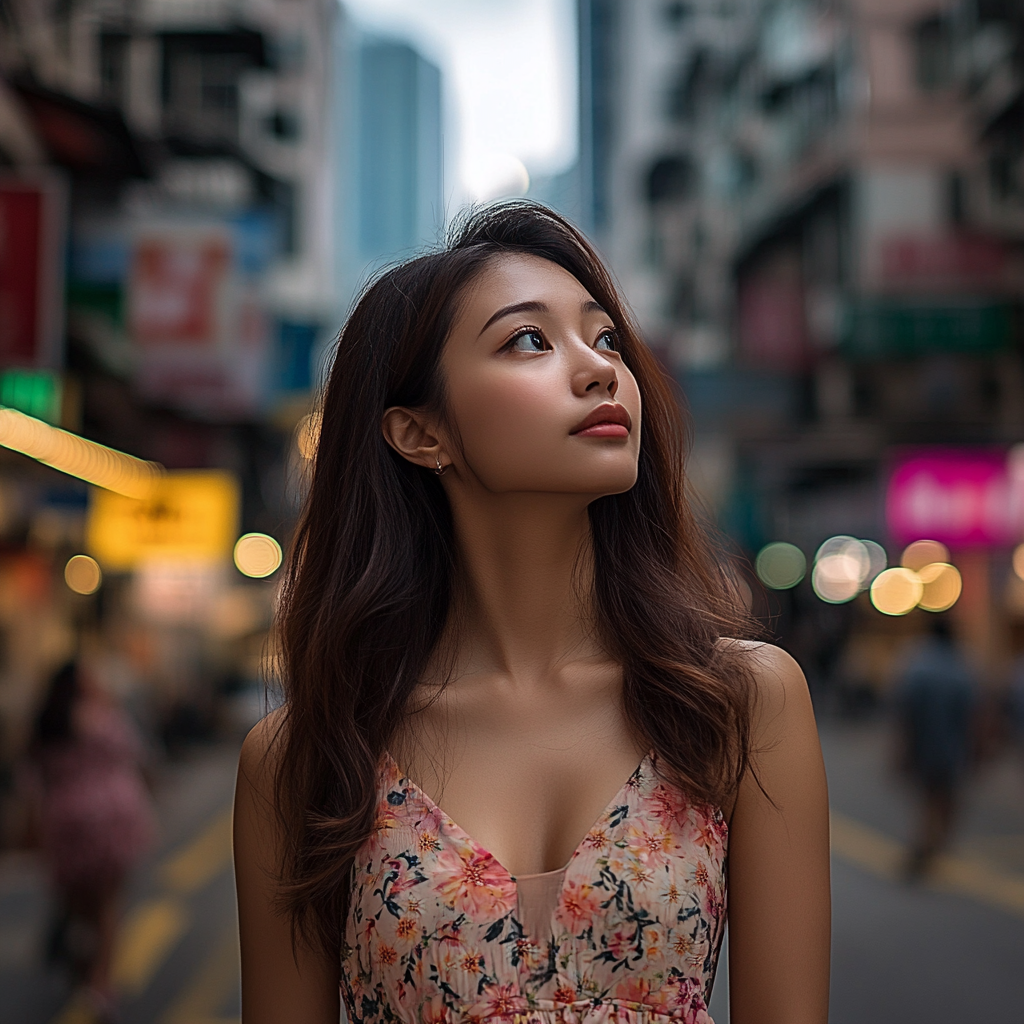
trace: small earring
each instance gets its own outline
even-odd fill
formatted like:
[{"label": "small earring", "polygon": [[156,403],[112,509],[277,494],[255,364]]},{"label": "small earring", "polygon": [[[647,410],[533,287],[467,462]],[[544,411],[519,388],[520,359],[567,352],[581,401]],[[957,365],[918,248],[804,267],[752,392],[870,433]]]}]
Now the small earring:
[{"label": "small earring", "polygon": [[442,466],[439,456],[435,455],[436,467],[434,471],[437,476],[443,475],[447,468],[447,466]]}]

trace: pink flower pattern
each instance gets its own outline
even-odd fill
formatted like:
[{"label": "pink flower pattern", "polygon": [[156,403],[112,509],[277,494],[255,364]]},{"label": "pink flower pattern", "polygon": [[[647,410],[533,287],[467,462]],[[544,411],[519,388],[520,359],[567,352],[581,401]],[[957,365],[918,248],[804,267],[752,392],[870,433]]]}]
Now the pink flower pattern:
[{"label": "pink flower pattern", "polygon": [[351,1024],[714,1024],[707,1011],[725,919],[728,829],[720,810],[688,799],[659,776],[653,754],[641,763],[579,845],[566,870],[547,936],[527,935],[518,917],[516,879],[484,848],[463,831],[385,756],[376,830],[355,861],[342,967],[342,994]]}]

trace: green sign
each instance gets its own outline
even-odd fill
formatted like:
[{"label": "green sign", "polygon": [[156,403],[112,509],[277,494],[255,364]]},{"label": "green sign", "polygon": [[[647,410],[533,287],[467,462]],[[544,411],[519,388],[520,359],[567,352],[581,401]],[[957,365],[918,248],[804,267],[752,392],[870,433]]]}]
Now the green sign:
[{"label": "green sign", "polygon": [[60,376],[52,372],[22,369],[9,369],[0,373],[0,406],[14,409],[51,424],[59,424],[62,404],[62,382]]},{"label": "green sign", "polygon": [[843,314],[840,338],[841,348],[851,358],[864,359],[909,357],[937,353],[988,353],[1008,347],[1014,338],[1013,309],[1010,305],[989,300],[966,300],[959,302],[910,303],[893,300],[852,302]]}]

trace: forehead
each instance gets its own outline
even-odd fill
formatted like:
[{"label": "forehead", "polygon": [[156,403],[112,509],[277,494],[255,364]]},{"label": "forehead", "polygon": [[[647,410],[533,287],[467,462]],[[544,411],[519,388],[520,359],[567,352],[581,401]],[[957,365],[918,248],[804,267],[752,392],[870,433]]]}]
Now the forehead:
[{"label": "forehead", "polygon": [[495,257],[468,286],[462,304],[458,321],[475,321],[480,318],[485,322],[495,310],[512,303],[537,300],[551,306],[553,311],[565,302],[578,311],[581,302],[592,298],[584,286],[569,272],[555,263],[537,256],[524,254],[504,254]]}]

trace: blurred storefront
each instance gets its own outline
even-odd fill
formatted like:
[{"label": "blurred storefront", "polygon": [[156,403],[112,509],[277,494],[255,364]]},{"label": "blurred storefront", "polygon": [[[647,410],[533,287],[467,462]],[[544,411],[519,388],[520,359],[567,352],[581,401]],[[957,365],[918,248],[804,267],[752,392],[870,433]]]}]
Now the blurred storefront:
[{"label": "blurred storefront", "polygon": [[806,579],[769,597],[781,638],[803,654],[812,676],[844,675],[884,687],[903,636],[921,629],[923,611],[893,617],[879,613],[868,595],[869,579],[842,600],[824,600],[811,583],[815,555],[833,535],[881,542],[895,566],[908,542],[928,537],[945,543],[962,579],[963,593],[951,611],[990,681],[998,685],[1022,644],[1021,580],[1012,570],[1012,552],[1024,536],[1008,483],[989,493],[1005,525],[959,533],[923,515],[911,526],[893,512],[899,474],[911,456],[931,460],[936,491],[917,490],[908,507],[954,510],[970,504],[985,466],[1006,482],[1024,432],[1024,169],[1024,18],[1019,5],[991,0],[826,3],[813,0],[607,4],[592,0],[580,9],[591,31],[581,37],[585,68],[610,60],[614,103],[588,111],[603,140],[584,154],[601,166],[591,178],[608,183],[597,237],[619,272],[648,336],[684,387],[696,427],[695,474],[717,481],[713,495],[722,524],[752,559],[769,542],[792,543],[809,563]]},{"label": "blurred storefront", "polygon": [[155,0],[143,4],[83,1],[7,8],[0,50],[0,405],[166,468],[156,491],[146,500],[122,497],[0,447],[0,787],[22,748],[46,677],[72,653],[83,631],[101,632],[105,676],[155,739],[168,747],[224,727],[238,708],[252,718],[282,545],[286,544],[303,483],[294,429],[310,407],[316,359],[340,320],[337,191],[345,186],[332,110],[343,83],[344,19],[339,5],[325,0],[241,4]]}]

